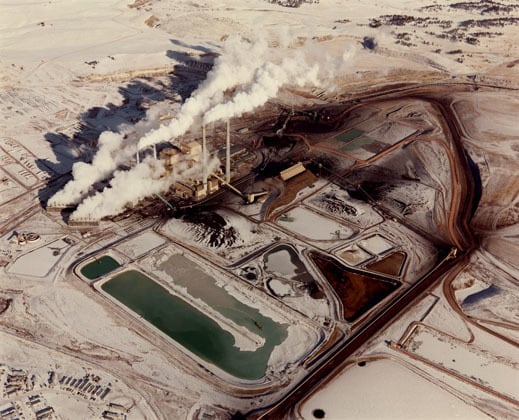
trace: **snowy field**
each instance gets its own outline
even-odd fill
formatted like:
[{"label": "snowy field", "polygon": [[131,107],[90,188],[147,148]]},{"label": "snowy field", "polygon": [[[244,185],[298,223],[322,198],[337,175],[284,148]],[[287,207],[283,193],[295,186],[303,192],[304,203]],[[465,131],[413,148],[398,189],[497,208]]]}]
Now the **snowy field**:
[{"label": "snowy field", "polygon": [[[458,96],[456,101],[451,105],[455,110],[466,115],[468,118],[464,119],[464,127],[470,138],[481,140],[501,150],[519,139],[519,131],[514,119],[519,102],[519,98],[512,96],[507,96],[505,101],[503,93],[490,93],[486,92],[473,95],[462,94]],[[493,112],[492,111],[499,107],[499,113]]]},{"label": "snowy field", "polygon": [[[123,403],[114,411],[125,413],[131,418],[155,418],[147,402],[140,395],[117,378],[97,365],[87,363],[72,356],[57,352],[50,348],[37,345],[1,332],[0,336],[2,341],[0,348],[0,392],[4,395],[8,391],[4,385],[7,374],[20,375],[26,378],[23,388],[16,393],[9,404],[4,397],[0,402],[0,408],[8,407],[14,402],[17,413],[25,418],[36,418],[35,412],[46,407],[52,407],[55,418],[91,418],[101,416],[103,411],[109,410],[111,403]],[[28,403],[35,395],[40,402]],[[96,389],[95,394],[85,392],[87,389]],[[99,397],[104,393],[103,399]]]},{"label": "snowy field", "polygon": [[462,401],[443,389],[393,360],[385,360],[367,361],[364,367],[353,365],[345,369],[311,397],[300,404],[299,413],[306,420],[318,418],[316,410],[322,410],[326,415],[321,418],[340,419],[346,417],[360,419],[410,419],[414,418],[427,419],[457,418],[470,419],[489,418],[475,407]]},{"label": "snowy field", "polygon": [[372,254],[376,254],[380,255],[385,253],[393,249],[395,245],[384,237],[380,235],[375,235],[362,239],[357,242],[360,246]]},{"label": "snowy field", "polygon": [[406,348],[415,354],[441,366],[446,369],[480,385],[502,394],[518,401],[517,382],[519,375],[519,367],[515,361],[494,357],[486,351],[472,345],[465,344],[433,330],[418,327],[411,340],[405,344]]},{"label": "snowy field", "polygon": [[300,206],[290,210],[277,219],[276,223],[281,227],[311,240],[326,241],[351,238],[355,233],[354,229],[339,223],[334,220],[327,218],[304,207]]},{"label": "snowy field", "polygon": [[519,315],[515,309],[519,303],[519,294],[517,290],[516,279],[508,273],[495,266],[486,266],[482,264],[484,258],[479,252],[474,255],[475,264],[460,273],[453,281],[452,285],[457,303],[464,313],[474,318],[493,322],[512,329],[519,321]]},{"label": "snowy field", "polygon": [[43,278],[48,275],[54,266],[60,261],[72,244],[61,239],[31,251],[19,257],[9,266],[8,271],[9,273],[19,275],[39,278]]},{"label": "snowy field", "polygon": [[[90,238],[70,231],[59,214],[48,218],[41,210],[78,161],[90,162],[97,150],[104,149],[93,166],[75,166],[76,189],[61,196],[81,201],[107,178],[118,181],[81,209],[84,215],[116,213],[170,182],[160,176],[146,185],[150,171],[126,171],[127,165],[134,160],[135,146],[146,135],[146,145],[188,132],[194,120],[199,127],[199,110],[208,111],[207,120],[240,114],[270,98],[275,106],[308,105],[345,100],[388,83],[456,81],[475,91],[462,95],[453,107],[463,119],[465,145],[480,168],[484,192],[476,217],[476,228],[483,231],[517,224],[517,98],[513,90],[486,92],[484,85],[518,87],[517,1],[506,0],[490,3],[422,0],[364,3],[347,0],[328,0],[289,9],[265,0],[208,2],[144,0],[85,1],[77,0],[0,0],[0,263],[1,296],[13,300],[8,310],[1,314],[0,363],[36,374],[35,392],[63,418],[99,418],[110,402],[124,404],[127,418],[194,418],[196,407],[207,406],[231,415],[274,404],[288,388],[247,398],[210,376],[196,376],[197,364],[163,342],[64,269],[81,253],[96,252],[126,234],[109,221],[103,221]],[[394,361],[382,360],[348,368],[300,407],[302,418],[313,419],[317,408],[325,410],[326,418],[365,417],[480,418],[479,402],[496,418],[512,417],[504,400],[493,401],[489,393],[476,401],[468,384],[452,382],[449,391],[432,383],[448,376],[433,370],[431,381]],[[162,229],[169,238],[199,252],[200,265],[207,257],[226,265],[287,235],[226,210],[221,215],[225,229],[201,230],[199,224],[175,220]],[[316,338],[313,321],[306,326],[307,317],[290,312],[290,299],[309,317],[330,316],[330,307],[318,300],[288,296],[285,302],[269,299],[250,285],[229,292],[242,296],[289,325],[289,338],[272,353],[270,375],[285,386],[306,374],[296,360]],[[495,357],[502,343],[495,337],[485,337],[490,353],[428,335],[419,353],[505,394],[517,398],[513,383],[516,366]],[[351,206],[334,213],[335,200],[327,207],[307,199],[314,211],[302,207],[291,210],[285,228],[299,234],[337,245],[357,232],[343,220],[365,230],[382,221],[379,214],[347,197],[338,197]],[[409,278],[417,278],[436,258],[431,245],[395,225],[380,225],[381,233],[389,242],[408,247]],[[440,210],[448,209],[450,181],[448,166],[435,143],[409,148],[435,175],[433,185],[446,191],[437,204]],[[99,404],[81,396],[71,385],[47,385],[50,370],[76,380],[87,374],[99,377],[98,384],[112,388],[107,399]],[[480,300],[474,315],[496,314],[516,324],[517,294],[507,293],[496,273],[493,282],[502,292]],[[153,271],[152,256],[163,245],[162,237],[150,231],[120,244],[117,250],[134,259],[145,255],[143,265]],[[466,337],[461,314],[437,305],[427,319],[447,332]],[[179,107],[206,77],[212,64],[220,64],[222,78],[208,89],[192,114]],[[516,280],[518,272],[499,259],[499,243],[483,264]],[[18,417],[33,418],[27,399],[33,390],[0,400],[1,409],[13,401],[24,407]],[[40,233],[41,242],[21,246],[8,242],[13,231]],[[373,136],[387,134],[388,143],[409,132],[406,124],[384,127],[381,122]],[[418,189],[412,194],[423,215],[433,192]],[[155,136],[148,133],[179,115],[188,117]],[[223,92],[240,93],[238,100],[222,106]],[[405,107],[394,111],[393,118],[415,118]],[[460,302],[484,289],[471,289],[466,296],[460,288]],[[376,338],[380,350],[390,352],[380,336]],[[425,309],[404,320],[408,323],[426,313]],[[65,238],[84,244],[83,249],[74,248]],[[399,189],[393,197],[410,203]],[[289,291],[281,284],[272,284],[281,294]],[[157,174],[162,169],[141,165]],[[27,281],[24,277],[50,281]],[[287,80],[293,87],[282,89]]]},{"label": "snowy field", "polygon": [[152,231],[147,231],[129,239],[125,241],[116,247],[117,250],[131,258],[136,259],[162,245],[167,241],[162,237]]}]

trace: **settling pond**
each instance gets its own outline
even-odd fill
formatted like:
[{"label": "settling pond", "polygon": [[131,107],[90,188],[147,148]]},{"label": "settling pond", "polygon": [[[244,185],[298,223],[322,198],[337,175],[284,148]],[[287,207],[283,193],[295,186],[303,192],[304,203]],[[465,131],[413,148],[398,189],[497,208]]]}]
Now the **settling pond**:
[{"label": "settling pond", "polygon": [[273,248],[266,253],[263,258],[266,271],[273,275],[278,273],[289,279],[306,283],[313,282],[313,278],[308,273],[304,265],[299,258],[296,251],[291,247],[287,245],[280,245]]},{"label": "settling pond", "polygon": [[[173,268],[176,273],[174,277],[175,283],[186,285],[188,293],[194,297],[199,297],[228,319],[265,339],[264,345],[253,351],[242,351],[234,345],[235,339],[232,334],[224,329],[214,320],[182,299],[173,295],[166,289],[150,278],[136,270],[130,270],[117,275],[100,287],[106,292],[197,356],[240,379],[257,380],[264,376],[271,353],[275,346],[283,342],[287,336],[287,326],[276,323],[271,319],[260,314],[258,310],[244,304],[216,285],[215,280],[203,272],[191,261],[178,254],[168,258],[161,268]],[[177,276],[180,270],[184,275],[178,277],[182,279],[177,282]]]},{"label": "settling pond", "polygon": [[82,267],[80,271],[82,275],[91,280],[95,279],[104,275],[112,271],[120,266],[119,262],[113,258],[107,255],[97,258],[92,262]]},{"label": "settling pond", "polygon": [[309,254],[311,259],[335,291],[342,303],[344,319],[349,322],[353,322],[401,286],[401,282],[380,276],[363,274],[344,265],[338,261],[326,255],[313,251]]}]

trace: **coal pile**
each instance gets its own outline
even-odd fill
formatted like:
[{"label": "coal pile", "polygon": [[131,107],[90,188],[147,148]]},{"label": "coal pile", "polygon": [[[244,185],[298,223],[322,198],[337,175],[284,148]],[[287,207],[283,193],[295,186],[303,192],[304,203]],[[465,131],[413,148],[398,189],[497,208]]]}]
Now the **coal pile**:
[{"label": "coal pile", "polygon": [[197,242],[205,243],[211,247],[230,247],[236,244],[239,238],[239,234],[234,227],[229,225],[223,217],[214,212],[206,211],[188,213],[181,218],[181,219],[189,225],[188,229]]}]

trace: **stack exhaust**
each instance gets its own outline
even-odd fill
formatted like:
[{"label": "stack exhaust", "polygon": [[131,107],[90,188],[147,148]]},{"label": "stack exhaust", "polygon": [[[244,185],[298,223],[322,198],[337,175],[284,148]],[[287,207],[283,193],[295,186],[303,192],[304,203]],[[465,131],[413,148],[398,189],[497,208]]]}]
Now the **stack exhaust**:
[{"label": "stack exhaust", "polygon": [[231,120],[227,119],[227,123],[226,144],[226,158],[225,175],[225,179],[227,183],[230,183],[231,178],[230,167],[231,152],[230,147],[231,147],[230,142],[230,121]]},{"label": "stack exhaust", "polygon": [[207,171],[207,154],[206,133],[206,129],[205,124],[203,124],[202,129],[202,156],[203,178],[203,183],[204,189],[208,190],[207,189],[207,180],[208,176]]}]

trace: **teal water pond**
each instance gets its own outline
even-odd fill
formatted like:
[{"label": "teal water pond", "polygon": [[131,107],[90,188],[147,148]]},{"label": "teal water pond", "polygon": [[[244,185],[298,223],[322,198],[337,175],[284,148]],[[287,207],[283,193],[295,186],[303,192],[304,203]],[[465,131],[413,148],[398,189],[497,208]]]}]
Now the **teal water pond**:
[{"label": "teal water pond", "polygon": [[91,280],[95,279],[104,275],[108,273],[121,266],[115,259],[109,256],[105,255],[97,259],[81,268],[81,274],[87,278]]},{"label": "teal water pond", "polygon": [[242,351],[234,345],[235,340],[232,334],[224,329],[214,320],[184,300],[176,296],[147,276],[137,270],[130,270],[115,276],[101,286],[102,289],[198,357],[215,365],[226,372],[240,379],[257,380],[264,376],[270,356],[274,347],[284,341],[287,335],[286,328],[267,317],[262,316],[257,309],[245,305],[214,284],[223,294],[217,297],[218,305],[214,309],[236,323],[245,327],[255,334],[265,338],[265,343],[255,351]]}]

